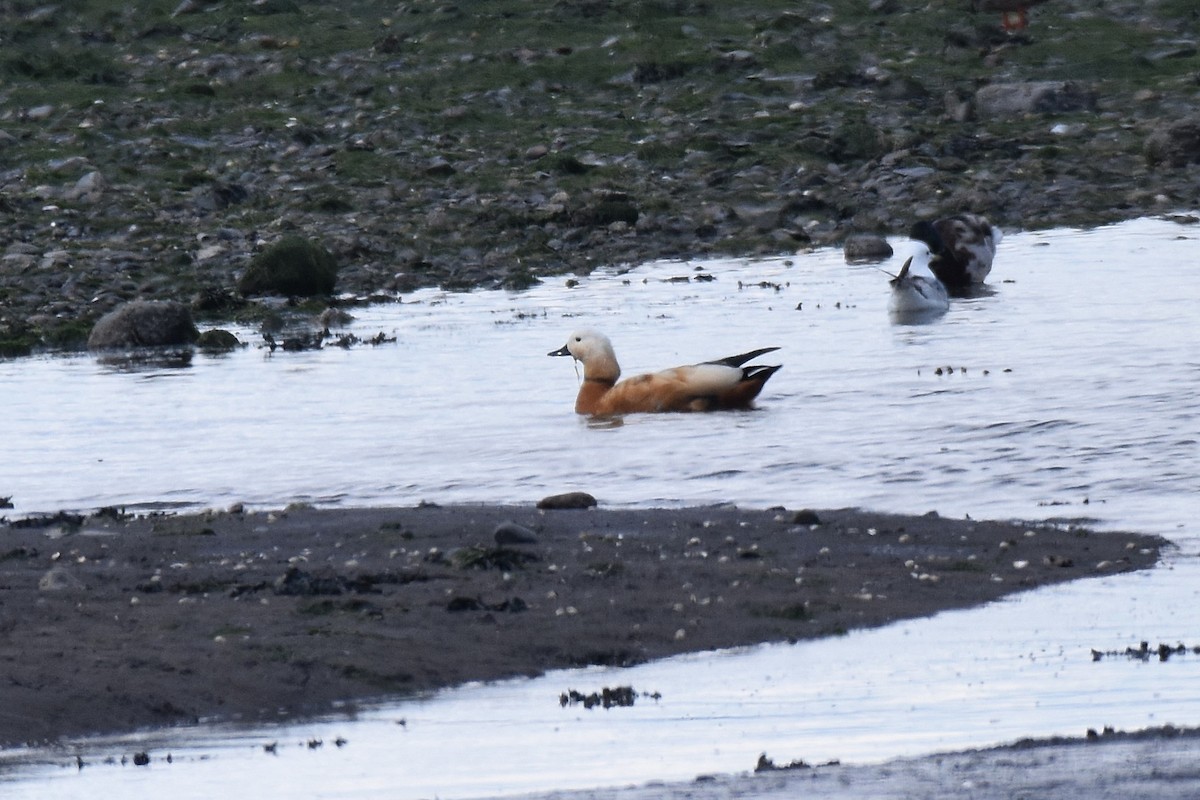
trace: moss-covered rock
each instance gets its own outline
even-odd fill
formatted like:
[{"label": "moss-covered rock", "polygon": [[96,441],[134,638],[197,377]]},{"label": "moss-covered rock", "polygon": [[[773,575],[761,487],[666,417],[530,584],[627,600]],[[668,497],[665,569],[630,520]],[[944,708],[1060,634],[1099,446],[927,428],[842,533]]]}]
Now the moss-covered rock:
[{"label": "moss-covered rock", "polygon": [[94,351],[189,345],[197,339],[198,332],[193,322],[189,308],[181,303],[170,301],[147,301],[137,300],[122,305],[100,318],[93,327],[87,342],[88,348]]},{"label": "moss-covered rock", "polygon": [[1158,127],[1147,138],[1144,145],[1144,152],[1148,165],[1152,167],[1164,164],[1172,167],[1179,168],[1193,162],[1200,162],[1200,117],[1191,117],[1178,120],[1164,127]]},{"label": "moss-covered rock", "polygon": [[233,333],[223,329],[210,329],[200,334],[196,341],[196,345],[202,350],[209,353],[222,353],[231,351],[241,346],[241,343]]},{"label": "moss-covered rock", "polygon": [[238,283],[238,290],[243,296],[269,294],[308,297],[331,294],[336,283],[338,267],[334,258],[325,248],[301,237],[291,236],[282,239],[262,251],[254,257]]}]

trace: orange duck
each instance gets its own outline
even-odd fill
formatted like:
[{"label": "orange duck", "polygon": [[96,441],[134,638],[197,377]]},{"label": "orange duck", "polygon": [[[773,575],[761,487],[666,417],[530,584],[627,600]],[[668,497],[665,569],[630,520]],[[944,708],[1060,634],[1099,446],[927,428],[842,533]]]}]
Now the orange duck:
[{"label": "orange duck", "polygon": [[1010,32],[1024,30],[1028,24],[1028,8],[1042,3],[1047,0],[974,0],[975,11],[1000,11],[1003,28]]},{"label": "orange duck", "polygon": [[677,367],[659,372],[641,375],[618,382],[620,369],[610,340],[601,333],[590,330],[580,330],[571,334],[563,347],[547,354],[551,356],[570,356],[584,365],[584,378],[574,406],[577,413],[594,416],[611,416],[643,412],[688,412],[750,408],[767,381],[782,365],[745,365],[748,361],[779,348],[769,347],[709,362]]}]

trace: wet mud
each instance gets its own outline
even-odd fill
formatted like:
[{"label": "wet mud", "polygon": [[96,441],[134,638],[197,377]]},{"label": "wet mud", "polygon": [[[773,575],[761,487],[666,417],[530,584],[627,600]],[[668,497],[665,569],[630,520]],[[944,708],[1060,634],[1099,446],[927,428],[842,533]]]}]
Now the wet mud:
[{"label": "wet mud", "polygon": [[[0,718],[0,746],[53,742],[80,734],[114,733],[209,720],[280,720],[354,706],[353,702],[414,695],[475,680],[501,679],[584,665],[630,665],[685,652],[818,638],[991,601],[1010,593],[1073,579],[1153,567],[1166,541],[1138,534],[1090,532],[1077,523],[1021,523],[888,515],[852,510],[739,509],[733,506],[680,509],[541,509],[530,506],[473,506],[232,512],[132,517],[112,508],[89,516],[57,515],[0,524],[0,673],[6,688]],[[642,691],[668,693],[671,687],[654,685]]]}]

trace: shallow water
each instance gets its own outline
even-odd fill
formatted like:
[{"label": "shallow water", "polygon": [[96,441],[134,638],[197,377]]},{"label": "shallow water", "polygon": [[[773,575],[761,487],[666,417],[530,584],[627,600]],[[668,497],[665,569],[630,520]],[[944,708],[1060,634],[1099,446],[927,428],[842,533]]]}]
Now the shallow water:
[{"label": "shallow water", "polygon": [[[397,344],[292,354],[253,348],[219,358],[197,356],[187,369],[122,370],[79,356],[0,362],[7,420],[0,494],[13,494],[14,515],[101,507],[278,507],[292,501],[353,505],[486,501],[530,503],[549,493],[582,488],[609,505],[858,506],[888,511],[999,518],[1093,518],[1097,527],[1164,534],[1180,544],[1167,569],[1058,587],[987,607],[821,642],[679,659],[622,671],[593,670],[455,691],[329,723],[231,735],[230,729],[173,733],[144,744],[177,757],[170,766],[62,768],[63,758],[0,777],[6,797],[117,795],[170,788],[179,797],[293,790],[329,797],[460,797],[630,783],[750,769],[761,751],[776,759],[868,761],[1105,726],[1200,725],[1200,655],[1159,662],[1091,661],[1090,648],[1120,649],[1143,640],[1200,644],[1196,621],[1200,544],[1194,520],[1200,504],[1200,334],[1196,327],[1198,229],[1166,221],[1144,220],[1096,230],[1008,234],[1002,244],[988,295],[954,302],[948,314],[924,324],[895,324],[887,316],[888,279],[872,266],[845,264],[838,250],[768,260],[657,264],[595,273],[569,289],[559,279],[522,294],[421,292],[399,304],[359,310],[354,333],[395,335]],[[578,381],[567,360],[545,356],[582,325],[609,332],[627,374],[774,345],[782,349],[760,360],[785,365],[766,387],[755,413],[630,417],[621,426],[591,426],[570,412]],[[619,684],[664,695],[627,709],[592,712],[558,707],[558,692]],[[82,749],[96,760],[134,745],[96,741]],[[267,757],[258,745],[276,739],[280,755]]]}]

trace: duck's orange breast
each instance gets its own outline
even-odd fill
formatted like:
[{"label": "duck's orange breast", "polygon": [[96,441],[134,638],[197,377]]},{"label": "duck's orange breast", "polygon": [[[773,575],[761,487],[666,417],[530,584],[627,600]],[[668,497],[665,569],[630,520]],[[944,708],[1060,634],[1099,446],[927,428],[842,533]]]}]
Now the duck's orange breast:
[{"label": "duck's orange breast", "polygon": [[689,410],[689,404],[693,396],[689,391],[686,384],[668,375],[658,374],[648,374],[634,377],[621,382],[606,393],[599,400],[597,413],[603,415],[614,415],[647,412],[651,413]]},{"label": "duck's orange breast", "polygon": [[610,380],[605,380],[585,378],[578,393],[575,406],[575,413],[589,415],[598,415],[605,398],[613,390],[614,382]]}]

